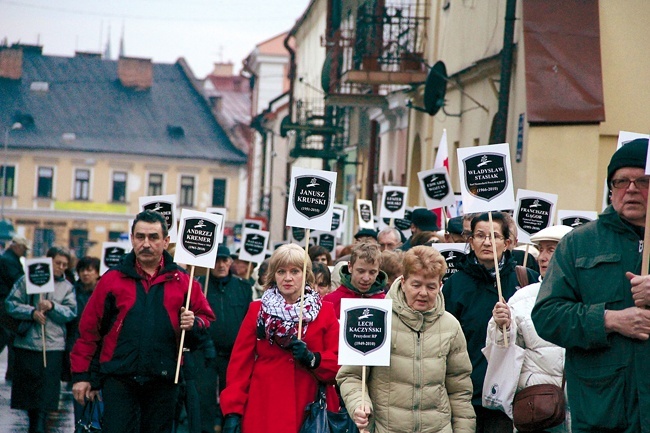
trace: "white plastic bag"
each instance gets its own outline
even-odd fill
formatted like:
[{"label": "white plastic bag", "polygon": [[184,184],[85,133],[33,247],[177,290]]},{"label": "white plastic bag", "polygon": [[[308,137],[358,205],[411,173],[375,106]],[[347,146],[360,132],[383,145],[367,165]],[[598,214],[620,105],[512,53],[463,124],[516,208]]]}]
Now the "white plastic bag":
[{"label": "white plastic bag", "polygon": [[[524,359],[525,349],[515,344],[514,338],[510,338],[508,347],[492,343],[481,350],[488,361],[488,365],[484,381],[482,393],[482,406],[489,409],[500,410],[504,412],[512,419],[513,415],[513,401]],[[494,335],[493,342],[499,340]],[[495,329],[494,332],[501,332]]]}]

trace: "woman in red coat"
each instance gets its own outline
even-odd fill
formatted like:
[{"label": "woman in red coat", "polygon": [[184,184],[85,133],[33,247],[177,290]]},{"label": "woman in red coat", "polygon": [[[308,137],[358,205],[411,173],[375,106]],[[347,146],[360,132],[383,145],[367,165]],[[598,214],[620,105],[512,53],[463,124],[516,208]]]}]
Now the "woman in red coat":
[{"label": "woman in red coat", "polygon": [[[252,303],[242,324],[233,349],[227,373],[227,387],[220,395],[220,404],[225,417],[223,433],[285,433],[298,432],[304,420],[306,406],[315,399],[319,381],[333,384],[338,368],[338,346],[339,324],[331,304],[327,302],[322,302],[320,296],[310,287],[314,282],[311,262],[302,249],[293,243],[279,247],[273,254],[270,260],[265,292],[261,300]],[[304,278],[306,282],[302,320],[302,339],[297,339],[301,292],[303,284],[303,264],[307,259],[306,274]],[[332,385],[327,390],[328,410],[338,411],[338,398]]]}]

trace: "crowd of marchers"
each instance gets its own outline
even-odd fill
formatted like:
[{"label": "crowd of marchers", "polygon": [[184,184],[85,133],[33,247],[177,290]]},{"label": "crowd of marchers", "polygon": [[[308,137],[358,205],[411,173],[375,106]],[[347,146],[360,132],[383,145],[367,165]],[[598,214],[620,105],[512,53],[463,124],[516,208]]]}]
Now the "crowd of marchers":
[{"label": "crowd of marchers", "polygon": [[[517,249],[517,228],[510,213],[496,211],[450,218],[441,231],[436,214],[426,209],[413,210],[410,239],[393,227],[356,232],[353,244],[336,249],[336,262],[322,245],[307,250],[294,244],[281,245],[254,269],[223,245],[218,246],[214,267],[196,280],[173,260],[165,217],[151,210],[137,214],[131,228],[132,251],[100,277],[100,259],[84,256],[73,265],[69,251],[53,246],[46,254],[51,257],[55,291],[39,295],[29,294],[21,260],[30,249],[30,240],[15,235],[0,258],[0,348],[10,351],[6,380],[11,381],[11,408],[28,412],[30,433],[46,433],[48,413],[58,409],[61,381],[68,382],[75,400],[75,419],[81,419],[85,405],[100,399],[103,404],[101,425],[103,433],[174,433],[182,422],[191,433],[307,433],[308,406],[323,394],[329,413],[345,412],[360,432],[514,432],[512,401],[503,401],[503,411],[486,404],[486,375],[498,368],[484,356],[486,348],[514,345],[523,349],[523,360],[511,375],[515,395],[535,385],[553,384],[565,394],[564,418],[536,432],[650,432],[650,376],[643,371],[650,354],[650,280],[643,257],[649,178],[645,173],[648,139],[635,139],[614,152],[607,169],[610,204],[595,221],[574,228],[553,224],[531,236],[532,251]],[[390,365],[364,367],[338,364],[340,318],[342,299],[391,299]],[[466,254],[450,274],[445,257],[432,245],[437,242],[465,244]],[[181,340],[184,344],[179,380],[175,377]]]}]

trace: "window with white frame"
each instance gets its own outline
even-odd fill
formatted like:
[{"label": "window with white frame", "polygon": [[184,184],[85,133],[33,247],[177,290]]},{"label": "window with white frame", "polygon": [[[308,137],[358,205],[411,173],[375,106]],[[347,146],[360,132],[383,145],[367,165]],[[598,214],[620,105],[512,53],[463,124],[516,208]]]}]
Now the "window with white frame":
[{"label": "window with white frame", "polygon": [[74,195],[74,200],[89,200],[90,182],[90,169],[75,169]]},{"label": "window with white frame", "polygon": [[112,187],[113,185],[112,194],[112,201],[115,202],[126,203],[127,172],[115,171],[112,177]]},{"label": "window with white frame", "polygon": [[37,198],[52,198],[53,190],[53,171],[54,171],[52,167],[39,167],[37,173],[38,173],[37,186]]},{"label": "window with white frame", "polygon": [[190,207],[194,206],[194,201],[195,179],[193,176],[181,176],[180,193],[180,206],[186,206]]},{"label": "window with white frame", "polygon": [[163,195],[163,174],[157,173],[150,173],[148,181],[148,195],[150,196]]}]

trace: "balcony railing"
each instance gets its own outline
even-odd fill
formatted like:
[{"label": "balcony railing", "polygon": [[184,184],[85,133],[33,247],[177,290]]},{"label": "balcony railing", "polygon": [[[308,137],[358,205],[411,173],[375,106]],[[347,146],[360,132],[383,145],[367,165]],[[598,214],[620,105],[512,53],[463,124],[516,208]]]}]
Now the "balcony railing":
[{"label": "balcony railing", "polygon": [[356,19],[344,22],[341,27],[327,43],[328,59],[323,71],[325,75],[323,83],[329,94],[349,94],[384,95],[409,85],[423,82],[426,78],[426,70],[423,58],[426,40],[424,36],[428,18],[423,13],[424,8],[421,1],[411,0],[407,2],[396,2],[377,9],[370,9],[366,4],[357,9]]},{"label": "balcony railing", "polygon": [[328,159],[337,159],[347,145],[349,134],[347,109],[343,107],[331,106],[326,106],[322,99],[296,101],[296,123],[288,128],[295,131],[295,146],[290,153],[292,157],[310,157]]}]

